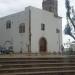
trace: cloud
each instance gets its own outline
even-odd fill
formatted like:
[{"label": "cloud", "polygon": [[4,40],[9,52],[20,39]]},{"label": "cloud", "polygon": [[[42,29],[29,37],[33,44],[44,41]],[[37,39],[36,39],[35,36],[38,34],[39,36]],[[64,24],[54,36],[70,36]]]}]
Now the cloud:
[{"label": "cloud", "polygon": [[[0,17],[10,14],[24,10],[25,8],[26,7],[30,5],[33,6],[40,8],[41,8],[42,4],[42,0],[0,0]],[[6,12],[6,13],[5,14],[5,12]]]}]

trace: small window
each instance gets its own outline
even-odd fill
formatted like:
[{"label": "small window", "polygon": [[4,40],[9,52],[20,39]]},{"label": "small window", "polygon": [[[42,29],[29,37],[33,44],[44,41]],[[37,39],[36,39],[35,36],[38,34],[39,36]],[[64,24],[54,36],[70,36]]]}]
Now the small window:
[{"label": "small window", "polygon": [[56,32],[56,33],[60,33],[60,31],[57,27]]},{"label": "small window", "polygon": [[45,24],[41,24],[41,30],[43,30],[44,32],[45,28]]},{"label": "small window", "polygon": [[8,20],[6,23],[6,29],[10,29],[11,27],[11,20]]},{"label": "small window", "polygon": [[25,24],[23,23],[21,23],[19,27],[19,33],[24,33],[25,31]]}]

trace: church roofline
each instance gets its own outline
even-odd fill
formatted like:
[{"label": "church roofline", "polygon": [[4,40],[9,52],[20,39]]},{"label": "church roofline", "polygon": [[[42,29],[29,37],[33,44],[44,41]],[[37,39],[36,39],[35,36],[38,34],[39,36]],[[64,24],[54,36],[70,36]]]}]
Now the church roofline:
[{"label": "church roofline", "polygon": [[[38,9],[38,10],[47,12],[48,13],[53,14],[54,16],[54,17],[62,19],[60,18],[63,18],[57,15],[55,15],[54,14],[54,13],[41,9],[36,7],[30,6],[24,8],[26,9],[27,8],[31,9],[32,8]],[[25,10],[24,11],[16,12],[12,14],[11,14],[1,17],[0,18],[1,19],[11,16],[24,12]]]},{"label": "church roofline", "polygon": [[46,11],[44,12],[50,13],[54,15],[54,17],[61,19],[61,18],[63,18],[58,15],[56,15],[52,12],[41,9],[36,7],[30,6],[26,7],[27,8],[33,8],[37,9],[41,11]]}]

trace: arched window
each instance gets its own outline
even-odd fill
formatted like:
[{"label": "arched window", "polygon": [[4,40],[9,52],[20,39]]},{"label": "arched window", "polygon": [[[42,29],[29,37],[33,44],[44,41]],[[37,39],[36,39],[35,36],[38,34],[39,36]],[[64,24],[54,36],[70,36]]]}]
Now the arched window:
[{"label": "arched window", "polygon": [[19,27],[19,33],[24,33],[25,31],[25,24],[23,23],[21,23]]},{"label": "arched window", "polygon": [[11,27],[11,20],[8,20],[6,23],[6,29],[10,29]]}]

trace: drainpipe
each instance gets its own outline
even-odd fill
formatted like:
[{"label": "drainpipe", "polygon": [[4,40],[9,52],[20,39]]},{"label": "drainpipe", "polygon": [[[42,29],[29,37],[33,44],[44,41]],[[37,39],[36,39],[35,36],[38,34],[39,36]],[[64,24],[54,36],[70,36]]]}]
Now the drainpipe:
[{"label": "drainpipe", "polygon": [[28,52],[31,53],[31,10],[29,8],[29,48]]}]

